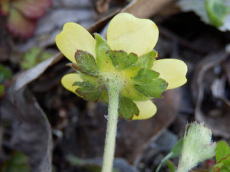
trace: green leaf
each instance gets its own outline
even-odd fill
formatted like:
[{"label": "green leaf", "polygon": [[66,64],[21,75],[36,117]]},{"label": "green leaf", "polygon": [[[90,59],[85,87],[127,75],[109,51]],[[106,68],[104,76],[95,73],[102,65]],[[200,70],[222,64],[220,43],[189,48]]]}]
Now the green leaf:
[{"label": "green leaf", "polygon": [[6,80],[11,78],[12,77],[12,73],[11,70],[3,65],[0,64],[0,83],[2,83]]},{"label": "green leaf", "polygon": [[110,58],[108,57],[107,53],[110,49],[110,48],[107,43],[99,34],[95,34],[96,46],[96,61],[99,68],[100,69],[108,69],[112,67],[112,63]]},{"label": "green leaf", "polygon": [[75,82],[73,85],[79,86],[79,88],[77,88],[76,93],[78,94],[85,99],[91,101],[96,101],[100,98],[102,90],[96,85],[90,82],[86,81],[87,82]]},{"label": "green leaf", "polygon": [[146,54],[145,54],[142,56],[138,58],[138,63],[137,61],[138,66],[141,66],[139,67],[144,68],[151,69],[153,65],[153,63],[156,59],[156,58],[158,55],[158,53],[154,50],[150,52]]},{"label": "green leaf", "polygon": [[54,53],[47,50],[43,50],[42,48],[32,47],[34,48],[29,49],[24,55],[22,58],[20,65],[22,69],[29,69],[36,65],[37,64],[49,58],[49,57],[53,56]]},{"label": "green leaf", "polygon": [[28,163],[28,157],[25,155],[19,152],[16,152],[12,154],[9,160],[6,161],[3,165],[2,169],[0,169],[1,172],[29,172],[31,171]]},{"label": "green leaf", "polygon": [[107,52],[108,55],[112,61],[114,67],[118,69],[119,70],[125,69],[130,67],[136,63],[138,59],[137,55],[136,55],[133,53],[127,54],[126,52],[122,51],[115,51],[111,50]]},{"label": "green leaf", "polygon": [[137,106],[131,99],[124,97],[120,97],[119,104],[119,112],[120,116],[126,119],[132,119],[133,116],[139,114],[139,110]]},{"label": "green leaf", "polygon": [[156,170],[156,172],[159,172],[162,166],[166,163],[167,163],[168,160],[172,158],[177,157],[181,154],[183,145],[183,139],[180,139],[173,147],[171,151],[162,159]]},{"label": "green leaf", "polygon": [[5,86],[1,84],[0,85],[0,96],[3,96],[5,91]]},{"label": "green leaf", "polygon": [[217,171],[226,172],[230,171],[230,148],[227,142],[223,141],[219,141],[218,143],[217,141],[216,150],[216,160],[217,164],[214,166],[214,170],[212,171]]},{"label": "green leaf", "polygon": [[217,141],[216,150],[216,158],[217,162],[219,162],[223,160],[228,157],[230,158],[230,148],[227,142],[223,141],[219,141],[218,143]]},{"label": "green leaf", "polygon": [[230,164],[226,165],[223,163],[217,163],[211,170],[211,172],[229,172],[230,170],[230,165],[228,165]]},{"label": "green leaf", "polygon": [[168,160],[166,163],[167,166],[170,172],[176,172],[176,168],[174,163],[172,161]]},{"label": "green leaf", "polygon": [[226,31],[230,30],[229,24],[230,22],[229,18],[230,16],[230,7],[229,0],[184,0],[180,0],[178,4],[182,9],[182,10],[186,12],[190,11],[194,11],[200,17],[202,21],[208,24],[210,24],[216,27],[221,31]]},{"label": "green leaf", "polygon": [[11,78],[12,77],[12,73],[11,70],[3,65],[0,64],[0,96],[3,96],[5,91],[5,88],[4,83],[6,80]]},{"label": "green leaf", "polygon": [[226,17],[228,13],[228,9],[227,5],[226,5],[224,0],[206,0],[205,3],[205,7],[207,11],[208,16],[211,23],[217,27],[219,27],[223,25],[225,17]]},{"label": "green leaf", "polygon": [[89,53],[84,51],[78,50],[75,55],[76,63],[77,66],[80,72],[85,73],[89,75],[96,76],[98,75],[98,68],[94,57]]}]

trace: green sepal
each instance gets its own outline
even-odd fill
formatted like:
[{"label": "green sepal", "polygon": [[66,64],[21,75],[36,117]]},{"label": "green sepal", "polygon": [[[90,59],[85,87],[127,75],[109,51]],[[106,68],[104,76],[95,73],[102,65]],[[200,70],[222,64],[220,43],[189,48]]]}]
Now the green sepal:
[{"label": "green sepal", "polygon": [[101,87],[101,94],[99,100],[100,101],[106,103],[108,103],[109,99],[108,101],[108,93],[106,88]]},{"label": "green sepal", "polygon": [[92,101],[96,101],[99,100],[102,92],[102,89],[97,85],[87,81],[82,81],[84,82],[76,82],[72,85],[77,86],[78,86],[80,87],[76,89],[76,93],[86,100]]},{"label": "green sepal", "polygon": [[98,99],[96,100],[106,103],[108,102],[108,96],[107,89],[105,85],[100,79],[99,77],[96,77],[88,75],[81,73],[80,72],[81,77],[84,82],[87,82],[94,86],[100,93],[100,95]]},{"label": "green sepal", "polygon": [[98,68],[94,57],[89,53],[84,51],[78,50],[75,55],[76,63],[76,65],[79,71],[86,74],[94,76],[97,76],[98,74]]},{"label": "green sepal", "polygon": [[138,56],[137,55],[133,53],[129,53],[129,54],[123,51],[119,51],[109,50],[111,51],[107,51],[108,56],[109,56],[112,61],[114,67],[119,70],[125,69],[130,67],[136,63],[138,59]]},{"label": "green sepal", "polygon": [[135,81],[140,82],[148,82],[154,79],[159,77],[159,73],[149,69],[145,69],[146,68],[139,70],[139,71],[135,77],[134,78]]},{"label": "green sepal", "polygon": [[145,54],[138,58],[138,60],[137,64],[140,68],[144,68],[151,69],[155,60],[156,60],[156,58],[158,55],[157,51],[153,50],[154,51],[150,51],[150,52]]},{"label": "green sepal", "polygon": [[160,98],[162,93],[165,91],[167,87],[167,83],[162,79],[154,79],[156,80],[153,80],[149,83],[145,83],[137,84],[136,83],[135,88],[144,95],[149,97]]},{"label": "green sepal", "polygon": [[120,116],[124,118],[125,119],[132,119],[133,116],[139,114],[139,110],[136,104],[130,99],[126,97],[120,97],[119,102],[119,112]]},{"label": "green sepal", "polygon": [[107,53],[110,49],[110,48],[107,43],[106,40],[103,39],[99,34],[95,34],[96,46],[96,61],[98,66],[101,71],[106,70],[112,67],[112,63],[110,59],[107,54]]},{"label": "green sepal", "polygon": [[168,83],[164,80],[160,78],[158,73],[152,70],[148,69],[141,69],[135,77],[133,78],[135,82],[135,88],[144,95],[148,97],[152,97],[157,98],[161,97],[161,94],[167,89]]}]

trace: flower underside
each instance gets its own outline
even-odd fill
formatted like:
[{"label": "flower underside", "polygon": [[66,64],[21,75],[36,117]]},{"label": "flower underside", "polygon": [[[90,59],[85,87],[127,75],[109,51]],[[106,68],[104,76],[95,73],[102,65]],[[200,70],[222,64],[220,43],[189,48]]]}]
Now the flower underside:
[{"label": "flower underside", "polygon": [[120,106],[119,111],[121,116],[127,119],[132,119],[134,115],[138,115],[139,111],[137,105],[132,101],[142,101],[160,97],[162,93],[166,90],[167,86],[167,82],[159,77],[159,73],[156,72],[151,69],[155,60],[157,54],[154,50],[140,57],[133,53],[127,53],[123,51],[119,50],[111,50],[104,39],[100,35],[96,34],[95,36],[96,42],[96,59],[89,53],[85,51],[78,50],[75,55],[76,62],[73,67],[83,80],[79,81],[73,83],[73,86],[76,86],[75,93],[81,97],[87,100],[94,101],[99,101],[108,102],[108,97],[107,93],[106,84],[110,79],[115,80],[117,84],[121,84],[120,99]]},{"label": "flower underside", "polygon": [[175,59],[167,59],[157,60],[157,52],[153,50],[158,38],[158,30],[156,26],[151,20],[143,19],[139,19],[129,14],[121,13],[114,17],[110,23],[107,33],[107,41],[102,38],[99,34],[96,34],[94,39],[84,28],[77,24],[73,23],[69,23],[65,24],[63,31],[57,35],[56,40],[57,46],[68,59],[71,60],[73,69],[77,72],[65,75],[62,79],[62,83],[64,87],[86,100],[108,102],[107,86],[108,80],[115,80],[114,84],[121,84],[119,106],[119,112],[120,116],[126,119],[146,119],[152,116],[156,113],[156,107],[151,101],[152,98],[159,98],[165,90],[175,88],[183,85],[186,81],[185,75],[187,71],[187,67],[183,61]]}]

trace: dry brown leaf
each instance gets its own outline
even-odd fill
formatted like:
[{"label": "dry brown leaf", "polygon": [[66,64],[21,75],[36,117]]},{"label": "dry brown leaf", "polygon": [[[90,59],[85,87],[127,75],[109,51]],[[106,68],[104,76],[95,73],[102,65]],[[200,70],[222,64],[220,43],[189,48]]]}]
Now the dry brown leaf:
[{"label": "dry brown leaf", "polygon": [[229,85],[230,85],[230,60],[229,58],[226,62],[225,64],[224,62],[224,69],[226,73]]},{"label": "dry brown leaf", "polygon": [[25,153],[29,158],[29,163],[33,172],[52,172],[52,140],[51,127],[45,114],[38,104],[38,103],[31,93],[23,88],[19,90],[15,90],[13,87],[8,90],[8,93],[4,100],[2,100],[0,110],[1,120],[6,121],[11,125],[12,129],[10,141],[8,146],[18,151]]},{"label": "dry brown leaf", "polygon": [[214,54],[208,56],[197,65],[192,83],[192,90],[195,106],[195,118],[200,122],[204,122],[208,127],[212,129],[213,134],[226,137],[226,138],[230,138],[230,104],[227,95],[227,91],[230,91],[225,88],[227,81],[227,75],[223,69],[223,65],[229,57],[229,55],[223,51],[218,53]]},{"label": "dry brown leaf", "polygon": [[175,119],[176,115],[177,115],[181,97],[180,90],[171,90],[167,91],[162,99],[157,99],[156,103],[158,108],[157,114],[152,118],[147,120],[135,121],[125,121],[119,126],[120,134],[118,138],[117,148],[117,155],[125,158],[131,162],[136,162],[142,157],[144,152],[148,145],[151,141],[156,139]]},{"label": "dry brown leaf", "polygon": [[145,18],[149,18],[149,17],[154,15],[158,13],[163,7],[171,2],[173,2],[173,0],[133,0],[128,6],[121,10],[121,12],[127,12],[132,14],[136,16],[136,17]]},{"label": "dry brown leaf", "polygon": [[111,0],[98,0],[96,3],[96,8],[99,13],[103,13],[107,11],[109,8],[109,4]]},{"label": "dry brown leaf", "polygon": [[26,71],[21,73],[17,76],[16,77],[14,85],[14,89],[17,90],[18,90],[22,88],[34,80],[35,80],[48,68],[59,61],[60,59],[61,61],[62,55],[59,53],[54,56],[40,63],[34,67]]}]

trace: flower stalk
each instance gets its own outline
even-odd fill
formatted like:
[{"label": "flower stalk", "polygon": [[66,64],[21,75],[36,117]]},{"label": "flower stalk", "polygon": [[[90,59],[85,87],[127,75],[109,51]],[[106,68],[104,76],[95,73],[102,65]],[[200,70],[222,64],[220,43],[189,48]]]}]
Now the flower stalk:
[{"label": "flower stalk", "polygon": [[119,97],[120,87],[121,89],[120,82],[119,84],[117,79],[116,81],[115,78],[109,80],[107,86],[109,102],[108,107],[108,118],[106,134],[104,152],[103,159],[102,172],[112,172],[113,166],[114,155],[115,149],[116,139],[117,127],[118,117]]}]

